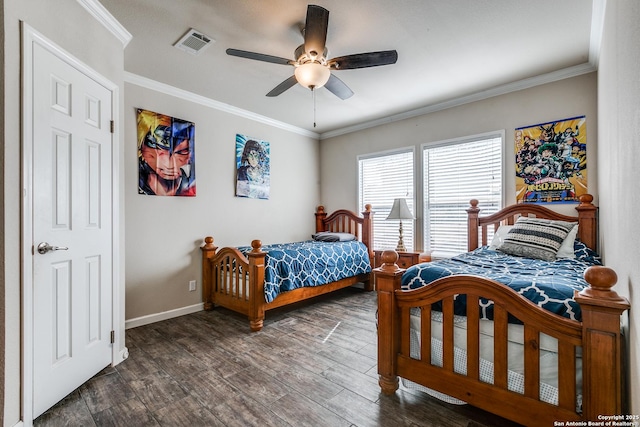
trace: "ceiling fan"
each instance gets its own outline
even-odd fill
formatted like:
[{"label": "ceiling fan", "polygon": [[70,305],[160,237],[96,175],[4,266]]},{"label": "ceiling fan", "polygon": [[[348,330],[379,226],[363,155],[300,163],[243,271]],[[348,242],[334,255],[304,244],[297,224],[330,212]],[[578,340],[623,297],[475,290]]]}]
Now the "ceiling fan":
[{"label": "ceiling fan", "polygon": [[270,91],[266,96],[275,97],[292,87],[297,83],[312,90],[324,87],[343,100],[352,96],[353,92],[344,82],[334,75],[331,71],[373,67],[394,64],[397,60],[397,50],[392,50],[354,54],[328,59],[326,41],[329,11],[320,6],[308,4],[305,26],[303,30],[304,43],[296,48],[294,54],[295,60],[269,55],[230,48],[226,50],[227,55],[284,65],[290,65],[295,67],[294,74]]}]

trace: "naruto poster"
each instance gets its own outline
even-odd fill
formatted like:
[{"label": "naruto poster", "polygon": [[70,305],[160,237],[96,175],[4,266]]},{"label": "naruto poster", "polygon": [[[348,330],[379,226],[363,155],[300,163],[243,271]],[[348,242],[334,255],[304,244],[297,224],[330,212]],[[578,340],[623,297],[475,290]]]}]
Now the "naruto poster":
[{"label": "naruto poster", "polygon": [[195,123],[142,109],[137,109],[138,168],[139,169],[138,186],[138,194],[166,196],[196,196],[194,137],[195,133]]},{"label": "naruto poster", "polygon": [[587,148],[586,119],[584,115],[515,129],[516,202],[521,203],[571,203],[579,201],[580,196],[587,193]]}]

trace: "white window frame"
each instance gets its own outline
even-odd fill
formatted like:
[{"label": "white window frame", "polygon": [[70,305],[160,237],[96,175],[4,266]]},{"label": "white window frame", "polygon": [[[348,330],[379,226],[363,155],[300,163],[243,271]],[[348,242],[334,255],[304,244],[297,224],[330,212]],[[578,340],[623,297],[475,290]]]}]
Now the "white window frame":
[{"label": "white window frame", "polygon": [[[393,204],[394,198],[405,197],[411,211],[416,219],[418,211],[415,198],[416,190],[416,146],[401,148],[357,156],[357,175],[358,203],[359,211],[363,211],[366,204],[371,204],[373,213],[373,224],[374,250],[395,249],[398,241],[399,233],[399,222],[395,220],[385,220]],[[412,162],[410,169],[406,171],[409,182],[406,188],[398,189],[397,193],[392,192],[384,201],[365,200],[366,196],[363,194],[361,162],[366,160],[401,154],[411,154]],[[415,231],[419,223],[415,220],[402,220],[404,243],[408,251],[412,251],[417,243]],[[386,186],[384,190],[390,190]]]},{"label": "white window frame", "polygon": [[[459,250],[456,250],[448,248],[440,249],[436,247],[431,248],[431,234],[429,216],[429,199],[427,193],[428,189],[425,183],[428,171],[425,162],[425,151],[429,149],[467,143],[489,139],[499,138],[501,150],[499,171],[501,172],[499,206],[489,211],[486,210],[480,214],[490,214],[505,205],[505,183],[508,178],[506,174],[505,167],[506,150],[505,133],[504,129],[490,132],[445,140],[434,142],[421,144],[420,149],[421,178],[420,186],[423,188],[420,190],[422,209],[422,216],[423,220],[421,226],[423,233],[423,247],[430,252],[433,258],[444,258],[454,256],[467,250],[466,233],[467,228],[466,221],[466,214],[465,210],[469,207],[469,199],[479,197],[475,195],[462,196],[468,200],[458,200],[464,217],[464,248],[461,241],[458,241]],[[478,205],[482,209],[482,200]]]}]

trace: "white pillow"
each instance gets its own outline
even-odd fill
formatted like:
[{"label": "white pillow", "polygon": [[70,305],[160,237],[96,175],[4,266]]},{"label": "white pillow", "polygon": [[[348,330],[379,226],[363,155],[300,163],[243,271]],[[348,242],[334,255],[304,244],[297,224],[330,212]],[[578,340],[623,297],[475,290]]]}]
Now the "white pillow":
[{"label": "white pillow", "polygon": [[577,236],[578,229],[578,225],[575,225],[564,240],[558,251],[556,255],[556,259],[567,258],[571,258],[571,259],[575,258],[574,245],[575,240]]},{"label": "white pillow", "polygon": [[489,249],[494,250],[504,241],[504,238],[513,227],[513,225],[501,225],[495,233],[491,242],[489,246]]}]

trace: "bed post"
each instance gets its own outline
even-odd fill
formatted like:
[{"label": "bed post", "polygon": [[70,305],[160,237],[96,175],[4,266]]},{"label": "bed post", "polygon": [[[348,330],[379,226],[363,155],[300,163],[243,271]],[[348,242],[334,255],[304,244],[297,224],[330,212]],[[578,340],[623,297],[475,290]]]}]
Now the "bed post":
[{"label": "bed post", "polygon": [[325,226],[324,220],[326,219],[327,215],[324,206],[320,205],[321,206],[318,206],[315,214],[316,218],[316,233],[319,233],[325,231]]},{"label": "bed post", "polygon": [[218,248],[213,244],[214,240],[210,235],[204,238],[205,244],[201,247],[202,255],[202,292],[203,306],[204,310],[212,310],[213,308],[212,291],[213,281],[210,259],[214,257]]},{"label": "bed post", "polygon": [[374,254],[372,236],[373,238],[373,222],[371,217],[373,213],[371,209],[373,207],[369,204],[365,204],[365,211],[362,212],[363,219],[362,228],[362,242],[367,246],[368,250],[369,256],[372,262],[371,265],[375,265],[373,263]]},{"label": "bed post", "polygon": [[[371,266],[374,267],[375,265],[375,257],[373,247],[373,222],[372,218],[373,213],[371,204],[366,204],[365,209],[362,213],[363,220],[362,225],[362,242],[366,245]],[[366,291],[374,291],[374,281],[372,275],[369,280],[363,284]]]},{"label": "bed post", "polygon": [[598,245],[597,236],[598,234],[596,213],[597,215],[597,207],[592,204],[593,196],[589,194],[584,194],[580,196],[580,204],[575,208],[578,212],[580,226],[578,230],[580,240],[587,246],[597,252]]},{"label": "bed post", "polygon": [[253,240],[251,243],[252,249],[247,255],[249,262],[249,310],[248,314],[251,331],[256,332],[262,329],[265,316],[265,311],[264,307],[265,303],[264,286],[265,264],[266,253],[261,250],[262,244],[260,240]]},{"label": "bed post", "polygon": [[466,210],[468,214],[468,251],[473,251],[479,247],[478,237],[479,219],[478,219],[480,210],[477,206],[479,202],[477,199],[471,199],[470,202],[471,207]]},{"label": "bed post", "polygon": [[382,255],[382,265],[374,270],[378,297],[377,329],[378,335],[378,364],[379,384],[384,394],[394,394],[400,385],[396,373],[396,358],[400,348],[400,326],[399,311],[396,307],[395,298],[395,290],[400,288],[401,277],[405,270],[397,266],[398,254],[392,250],[385,250]]},{"label": "bed post", "polygon": [[[583,396],[583,420],[597,420],[598,415],[609,414],[613,415],[622,413],[622,349],[620,323],[620,315],[630,307],[628,300],[611,289],[617,281],[617,275],[612,269],[601,266],[591,266],[585,271],[584,278],[591,286],[575,294],[574,299],[580,304],[582,312],[583,344],[583,390],[589,390]],[[602,369],[609,366],[613,369]]]}]

